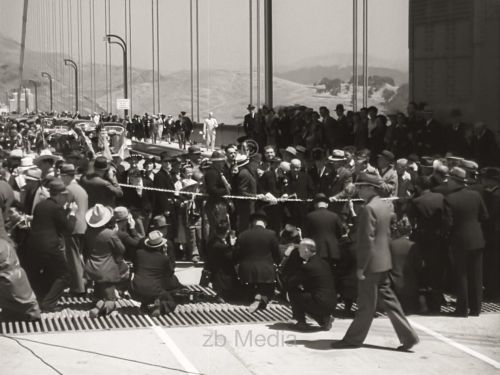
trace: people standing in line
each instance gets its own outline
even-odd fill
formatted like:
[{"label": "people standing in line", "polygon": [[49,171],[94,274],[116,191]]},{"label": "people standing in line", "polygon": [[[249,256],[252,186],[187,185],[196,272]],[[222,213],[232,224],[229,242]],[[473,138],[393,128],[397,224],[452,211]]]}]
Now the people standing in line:
[{"label": "people standing in line", "polygon": [[213,112],[209,112],[208,117],[204,120],[203,131],[203,138],[205,141],[206,148],[212,151],[214,151],[215,147],[216,135],[216,130],[219,126],[217,121],[213,116]]}]

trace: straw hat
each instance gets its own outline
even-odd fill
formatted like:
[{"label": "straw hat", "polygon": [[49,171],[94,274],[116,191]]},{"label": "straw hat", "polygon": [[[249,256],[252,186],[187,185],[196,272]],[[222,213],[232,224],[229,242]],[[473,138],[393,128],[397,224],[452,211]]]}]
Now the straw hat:
[{"label": "straw hat", "polygon": [[151,248],[155,248],[163,246],[167,241],[163,236],[163,235],[160,231],[156,230],[155,230],[151,232],[150,232],[147,237],[145,241],[145,245]]}]

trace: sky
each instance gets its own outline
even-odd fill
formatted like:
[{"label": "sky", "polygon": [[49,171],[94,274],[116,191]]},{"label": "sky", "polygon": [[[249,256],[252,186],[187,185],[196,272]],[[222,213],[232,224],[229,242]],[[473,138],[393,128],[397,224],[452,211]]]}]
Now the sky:
[{"label": "sky", "polygon": [[[274,59],[275,69],[295,65],[302,61],[314,62],[315,60],[333,64],[339,63],[333,56],[337,54],[352,54],[352,0],[273,0],[273,13],[274,21],[273,29]],[[199,0],[199,23],[200,65],[201,69],[247,70],[249,65],[249,0]],[[27,48],[53,50],[57,47],[42,43],[43,30],[37,25],[43,20],[45,24],[55,28],[58,44],[60,44],[59,29],[63,30],[64,45],[68,44],[68,4],[71,4],[72,15],[70,24],[73,37],[73,57],[77,60],[77,15],[78,3],[82,5],[82,30],[83,49],[82,62],[88,62],[90,54],[90,30],[89,6],[93,1],[95,5],[96,45],[96,57],[98,62],[104,62],[105,44],[102,39],[105,33],[104,24],[104,0],[29,0],[27,39]],[[408,0],[369,0],[369,55],[379,60],[387,61],[387,65],[408,60]],[[189,18],[190,0],[159,0],[160,34],[160,73],[164,74],[181,70],[188,70],[190,66],[190,27]],[[132,63],[135,68],[152,69],[151,4],[157,0],[131,0],[132,12]],[[23,0],[0,0],[0,33],[20,42]],[[123,36],[125,32],[125,0],[110,0],[111,12],[111,32]],[[121,65],[121,53],[117,45],[112,50],[112,64]],[[256,28],[256,6],[257,0],[253,0],[254,32]],[[359,32],[361,35],[361,0],[359,0]],[[52,11],[43,12],[47,7],[56,9],[55,16]],[[256,55],[256,36],[254,35],[254,60]],[[59,17],[59,11],[63,5],[63,18]],[[358,44],[361,52],[361,37]],[[325,60],[321,56],[332,56]],[[263,14],[263,0],[260,7]],[[262,57],[264,44],[262,40]],[[264,27],[262,22],[262,37]]]}]

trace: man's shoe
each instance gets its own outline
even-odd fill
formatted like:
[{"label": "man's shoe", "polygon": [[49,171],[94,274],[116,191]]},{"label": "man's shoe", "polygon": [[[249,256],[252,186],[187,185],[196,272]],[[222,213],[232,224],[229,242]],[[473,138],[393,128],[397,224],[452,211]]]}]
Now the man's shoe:
[{"label": "man's shoe", "polygon": [[343,340],[339,340],[341,341],[336,341],[331,343],[330,346],[333,349],[354,349],[359,348],[362,346],[360,345],[349,343]]},{"label": "man's shoe", "polygon": [[296,322],[298,323],[292,324],[291,323],[290,328],[295,331],[304,332],[309,331],[311,327],[305,322],[301,321]]},{"label": "man's shoe", "polygon": [[328,317],[327,316],[321,325],[320,323],[321,329],[325,331],[329,331],[332,327],[333,321],[334,321],[334,317],[330,315]]},{"label": "man's shoe", "polygon": [[411,351],[412,348],[420,342],[420,341],[418,338],[417,340],[413,342],[408,344],[404,344],[398,347],[397,350],[400,351],[407,352]]},{"label": "man's shoe", "polygon": [[254,300],[249,307],[248,310],[251,313],[255,313],[259,308],[261,304],[261,300]]}]

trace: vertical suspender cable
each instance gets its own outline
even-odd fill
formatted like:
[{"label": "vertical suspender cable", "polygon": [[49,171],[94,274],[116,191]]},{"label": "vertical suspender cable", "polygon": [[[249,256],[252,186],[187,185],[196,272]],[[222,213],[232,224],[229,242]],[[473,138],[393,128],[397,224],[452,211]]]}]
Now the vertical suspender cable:
[{"label": "vertical suspender cable", "polygon": [[157,100],[158,102],[157,107],[157,111],[160,112],[161,111],[160,106],[160,46],[159,42],[160,38],[159,25],[159,12],[160,14],[159,6],[159,0],[156,0],[156,36],[157,52],[156,50],[157,56],[157,65],[156,63],[157,71]]},{"label": "vertical suspender cable", "polygon": [[156,100],[155,95],[156,97],[155,82],[155,45],[154,40],[155,42],[154,21],[154,0],[151,0],[151,29],[152,51],[152,84],[153,82],[152,88],[153,98],[152,96],[153,104],[152,110],[154,114],[156,111]]},{"label": "vertical suspender cable", "polygon": [[80,70],[79,68],[80,76],[80,80],[81,84],[79,86],[81,90],[80,98],[81,102],[80,108],[84,111],[85,110],[84,103],[84,85],[85,81],[84,66],[84,44],[83,33],[84,29],[83,22],[83,14],[82,1],[84,0],[79,0],[79,13],[80,21],[79,19],[80,29],[80,49],[81,47],[80,56]]},{"label": "vertical suspender cable", "polygon": [[128,13],[129,21],[128,19],[129,35],[128,51],[129,63],[129,72],[130,72],[129,76],[130,92],[129,90],[130,106],[130,114],[132,114],[132,107],[133,103],[132,96],[133,85],[132,66],[132,23],[131,0],[129,0],[128,5]]},{"label": "vertical suspender cable", "polygon": [[193,0],[190,0],[190,68],[191,98],[191,117],[194,121],[194,66],[193,45]]},{"label": "vertical suspender cable", "polygon": [[20,55],[19,76],[19,90],[17,100],[18,113],[19,113],[21,109],[20,104],[20,96],[22,83],[23,79],[24,61],[25,44],[26,32],[27,15],[28,7],[28,0],[24,0],[23,16],[22,21],[22,28],[21,51]]},{"label": "vertical suspender cable", "polygon": [[363,81],[364,79],[363,86],[363,106],[367,108],[368,98],[368,0],[363,0]]},{"label": "vertical suspender cable", "polygon": [[89,12],[89,45],[90,67],[90,92],[89,96],[91,100],[91,112],[95,112],[94,91],[94,83],[93,78],[94,70],[93,72],[94,62],[94,58],[92,44],[92,23],[93,19],[92,8],[92,0],[89,0],[88,4]]},{"label": "vertical suspender cable", "polygon": [[[124,39],[126,44],[128,41],[128,30],[127,19],[128,21],[127,12],[127,0],[124,0]],[[127,93],[128,91],[128,82],[127,84]],[[124,74],[128,74],[128,72],[124,72]],[[124,68],[125,70],[125,67]]]},{"label": "vertical suspender cable", "polygon": [[[112,56],[111,43],[106,43],[108,47],[109,65],[109,94],[110,112],[113,112],[114,107],[113,102],[113,84],[112,63]],[[108,0],[108,8],[107,12],[108,22],[107,20],[108,29],[107,34],[111,34],[111,0]]]},{"label": "vertical suspender cable", "polygon": [[196,16],[196,60],[197,82],[197,121],[199,124],[200,120],[200,79],[199,58],[199,1],[195,0]]},{"label": "vertical suspender cable", "polygon": [[[77,22],[77,57],[78,75],[81,75],[81,58],[82,60],[81,51],[81,9],[80,4],[81,6],[81,0],[77,0],[76,4]],[[79,98],[81,98],[81,88],[83,84],[83,82],[79,86]],[[81,80],[79,76],[78,79],[81,83]],[[81,108],[80,104],[78,108]]]},{"label": "vertical suspender cable", "polygon": [[352,83],[353,91],[352,103],[353,107],[353,111],[357,112],[357,99],[358,77],[358,64],[357,60],[358,56],[358,45],[357,47],[358,40],[358,36],[357,32],[358,28],[357,22],[358,16],[357,12],[358,10],[358,0],[353,0],[353,76],[352,74],[353,79]]},{"label": "vertical suspender cable", "polygon": [[[109,93],[109,87],[108,66],[108,50],[109,52],[108,45],[106,45],[110,43],[106,43],[104,47],[105,47],[105,71],[106,79],[106,110],[108,114],[110,112]],[[104,28],[105,26],[105,34],[109,33],[108,27],[107,6],[107,1],[109,0],[104,0],[104,5],[105,11],[104,15],[105,21]]]},{"label": "vertical suspender cable", "polygon": [[253,104],[253,5],[252,0],[249,0],[249,88],[250,86],[249,93],[249,104]]},{"label": "vertical suspender cable", "polygon": [[261,106],[261,97],[260,99],[261,93],[261,56],[260,58],[261,52],[261,31],[260,12],[261,14],[260,7],[260,0],[256,0],[257,5],[256,8],[257,14],[256,19],[257,23],[256,30],[256,37],[257,39],[256,44],[257,52],[256,50],[257,68],[256,74],[257,86],[257,107],[260,108]]}]

